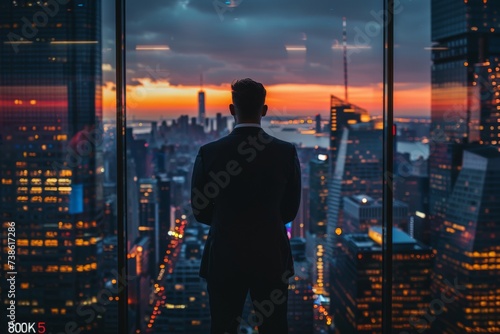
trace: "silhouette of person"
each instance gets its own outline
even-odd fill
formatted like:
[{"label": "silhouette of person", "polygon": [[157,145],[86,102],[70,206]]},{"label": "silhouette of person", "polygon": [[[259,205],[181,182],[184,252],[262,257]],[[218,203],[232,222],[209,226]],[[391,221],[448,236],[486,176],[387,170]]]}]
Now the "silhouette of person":
[{"label": "silhouette of person", "polygon": [[[195,218],[202,223],[211,226],[202,257],[200,276],[206,279],[211,313],[211,334],[237,334],[239,325],[254,327],[258,326],[260,334],[288,334],[287,313],[288,291],[288,278],[294,274],[293,261],[285,225],[294,219],[298,210],[301,192],[300,167],[295,146],[267,134],[261,127],[261,117],[266,115],[268,107],[265,103],[266,91],[262,84],[247,78],[232,82],[232,103],[228,107],[235,121],[235,128],[229,135],[201,147],[196,158],[192,178],[191,204]],[[249,291],[256,315],[248,319],[241,319],[244,302]]]}]

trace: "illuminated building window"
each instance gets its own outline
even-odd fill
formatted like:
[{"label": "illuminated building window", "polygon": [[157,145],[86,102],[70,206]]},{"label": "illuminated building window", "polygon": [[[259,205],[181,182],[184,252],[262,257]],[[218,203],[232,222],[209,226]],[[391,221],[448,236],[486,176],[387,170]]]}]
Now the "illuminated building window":
[{"label": "illuminated building window", "polygon": [[41,185],[42,183],[40,178],[32,178],[31,180],[31,184],[34,185]]},{"label": "illuminated building window", "polygon": [[31,197],[31,202],[34,203],[42,203],[43,201],[43,200],[42,196],[35,196]]},{"label": "illuminated building window", "polygon": [[34,265],[31,267],[31,271],[34,272],[43,272],[44,270],[43,266],[39,265]]},{"label": "illuminated building window", "polygon": [[72,227],[73,227],[71,223],[67,223],[59,222],[58,225],[59,229],[64,229],[62,230],[68,229],[72,229]]},{"label": "illuminated building window", "polygon": [[17,246],[28,246],[28,240],[26,239],[18,239],[17,242]]},{"label": "illuminated building window", "polygon": [[12,179],[6,179],[2,178],[1,183],[5,185],[9,185],[12,184]]},{"label": "illuminated building window", "polygon": [[71,177],[72,175],[72,171],[70,170],[62,170],[59,172],[59,176],[62,177]]},{"label": "illuminated building window", "polygon": [[47,196],[44,198],[44,202],[47,203],[57,203],[58,201],[58,197],[54,196]]},{"label": "illuminated building window", "polygon": [[41,194],[42,192],[42,188],[40,187],[32,187],[30,190],[30,194]]},{"label": "illuminated building window", "polygon": [[45,272],[58,272],[59,270],[59,266],[57,265],[50,265],[46,268]]},{"label": "illuminated building window", "polygon": [[53,186],[57,185],[57,178],[47,178],[45,181],[45,185]]},{"label": "illuminated building window", "polygon": [[[58,184],[61,185],[71,185],[71,180],[66,178],[61,178],[59,179],[58,180]],[[67,190],[69,188],[70,191],[71,189],[71,187],[64,187],[60,187],[60,191],[61,189],[62,188],[63,190]]]},{"label": "illuminated building window", "polygon": [[54,136],[54,140],[61,141],[66,141],[67,139],[67,135],[61,135],[63,134]]},{"label": "illuminated building window", "polygon": [[30,241],[30,245],[36,247],[42,247],[43,245],[43,240],[38,239],[34,239]]},{"label": "illuminated building window", "polygon": [[50,247],[54,247],[58,246],[58,240],[56,239],[52,240],[48,239],[50,240],[45,240],[45,246]]},{"label": "illuminated building window", "polygon": [[19,202],[27,202],[28,200],[28,196],[17,196],[16,200]]},{"label": "illuminated building window", "polygon": [[[62,272],[71,272],[73,271],[73,267],[68,265],[61,265],[59,269],[61,273]],[[68,305],[71,306],[73,305]]]}]

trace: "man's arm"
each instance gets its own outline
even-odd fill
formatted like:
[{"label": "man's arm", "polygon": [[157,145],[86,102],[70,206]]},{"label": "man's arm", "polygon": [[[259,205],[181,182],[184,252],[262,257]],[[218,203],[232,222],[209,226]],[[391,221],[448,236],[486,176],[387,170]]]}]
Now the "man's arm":
[{"label": "man's arm", "polygon": [[203,164],[203,153],[201,147],[196,158],[193,170],[191,186],[191,206],[195,217],[198,222],[206,224],[211,225],[213,210],[213,203],[204,193],[206,182],[206,176]]},{"label": "man's arm", "polygon": [[292,146],[293,150],[291,164],[292,162],[292,170],[288,179],[286,188],[283,200],[281,206],[281,212],[284,225],[285,224],[292,221],[296,216],[299,208],[301,195],[301,174],[300,165],[295,147],[296,146]]}]

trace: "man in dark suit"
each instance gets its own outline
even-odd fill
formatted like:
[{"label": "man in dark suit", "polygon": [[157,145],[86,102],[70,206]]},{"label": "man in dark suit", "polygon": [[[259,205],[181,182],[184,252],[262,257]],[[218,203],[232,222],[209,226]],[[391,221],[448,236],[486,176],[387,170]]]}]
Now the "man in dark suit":
[{"label": "man in dark suit", "polygon": [[[296,217],[299,205],[301,190],[300,167],[295,147],[291,144],[268,135],[260,126],[261,117],[265,116],[268,108],[265,104],[266,91],[262,84],[247,78],[232,83],[232,103],[229,109],[235,120],[234,130],[227,136],[201,147],[195,161],[192,179],[191,203],[194,215],[199,222],[210,225],[210,230],[203,253],[200,276],[207,280],[212,322],[211,334],[236,334],[240,325],[259,326],[259,334],[288,334],[287,318],[288,278],[294,274],[292,257],[285,225]],[[249,291],[255,310],[255,317],[242,320],[241,315],[246,297]]]}]

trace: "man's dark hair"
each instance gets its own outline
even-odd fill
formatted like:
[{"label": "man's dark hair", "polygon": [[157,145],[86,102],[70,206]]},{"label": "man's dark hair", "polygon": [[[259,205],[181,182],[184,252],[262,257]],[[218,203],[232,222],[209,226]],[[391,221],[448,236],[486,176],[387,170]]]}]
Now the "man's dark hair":
[{"label": "man's dark hair", "polygon": [[233,103],[240,112],[245,116],[250,117],[254,117],[258,113],[265,102],[266,90],[262,84],[253,80],[249,78],[234,81],[231,85],[232,91],[232,97]]}]

